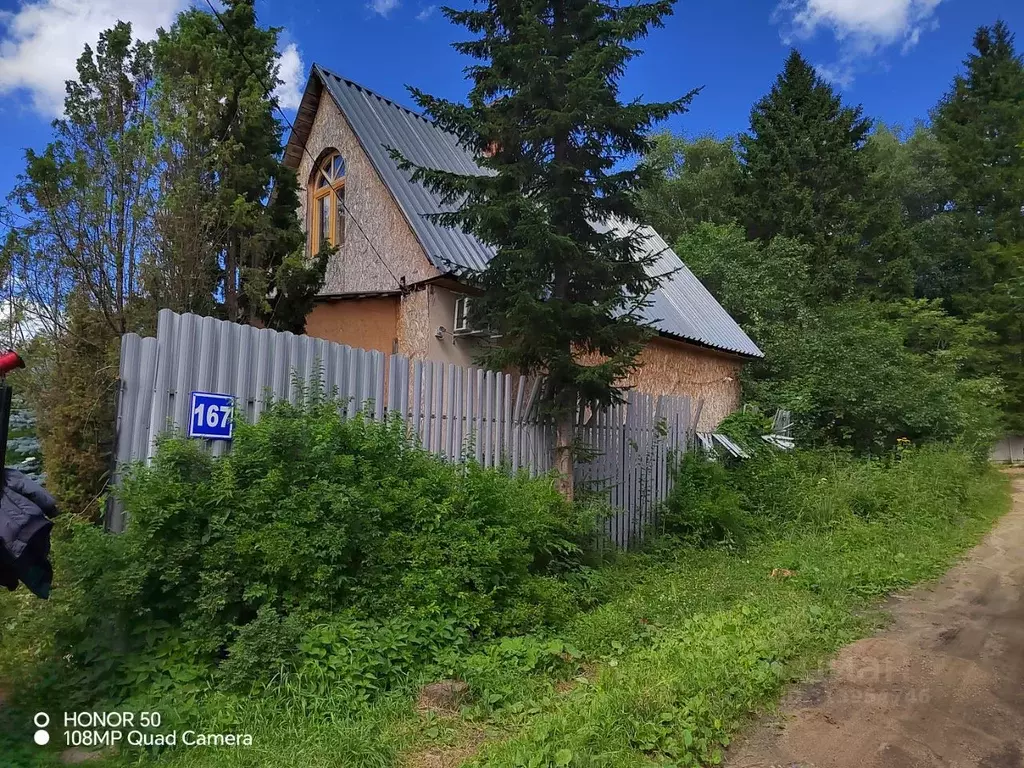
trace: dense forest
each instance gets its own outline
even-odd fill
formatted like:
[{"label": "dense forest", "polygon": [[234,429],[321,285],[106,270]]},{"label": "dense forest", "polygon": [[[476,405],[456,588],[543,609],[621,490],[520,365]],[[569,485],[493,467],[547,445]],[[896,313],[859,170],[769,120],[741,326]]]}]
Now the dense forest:
[{"label": "dense forest", "polygon": [[1024,63],[1006,24],[999,22],[976,31],[971,52],[927,120],[909,130],[875,122],[844,100],[795,49],[769,92],[752,107],[748,132],[724,139],[660,134],[644,163],[657,171],[655,185],[644,194],[646,216],[762,348],[765,359],[746,368],[745,398],[762,406],[792,408],[805,440],[836,443],[871,453],[898,440],[964,439],[980,447],[1004,430],[1024,431]]}]

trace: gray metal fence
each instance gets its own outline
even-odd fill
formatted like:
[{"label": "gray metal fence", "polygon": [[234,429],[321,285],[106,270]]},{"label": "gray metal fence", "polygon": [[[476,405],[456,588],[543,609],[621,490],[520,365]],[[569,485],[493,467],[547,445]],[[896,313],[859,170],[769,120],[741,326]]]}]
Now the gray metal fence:
[{"label": "gray metal fence", "polygon": [[[398,413],[423,448],[454,462],[472,458],[485,467],[505,466],[511,471],[547,472],[553,465],[554,432],[551,423],[539,414],[540,379],[368,351],[313,338],[164,310],[159,314],[156,338],[127,334],[122,338],[116,453],[118,467],[152,458],[158,437],[170,429],[186,429],[192,391],[232,394],[238,415],[254,422],[272,400],[295,401],[312,386],[320,386],[324,395],[337,397],[347,417],[364,410],[377,420]],[[689,446],[699,413],[688,398],[629,392],[623,405],[580,412],[576,429],[582,447],[574,475],[579,488],[604,494],[618,512],[607,524],[610,535],[619,546],[632,546],[654,520],[656,505],[671,489],[671,458]],[[111,530],[123,530],[124,515],[114,509],[108,520]],[[209,447],[216,455],[228,449],[228,443],[215,441]]]},{"label": "gray metal fence", "polygon": [[1008,463],[1013,464],[1024,463],[1024,436],[1018,435],[1008,435],[1003,438],[991,449],[990,456],[990,460],[999,463]]}]

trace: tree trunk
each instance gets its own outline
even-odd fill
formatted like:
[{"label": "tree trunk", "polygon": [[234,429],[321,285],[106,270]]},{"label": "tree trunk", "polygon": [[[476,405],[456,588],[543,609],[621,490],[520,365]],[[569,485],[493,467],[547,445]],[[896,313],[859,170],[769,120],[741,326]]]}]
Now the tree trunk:
[{"label": "tree trunk", "polygon": [[574,498],[573,472],[574,468],[573,445],[573,434],[572,413],[559,415],[556,420],[556,468],[558,473],[557,486],[558,491],[567,501],[572,502]]},{"label": "tree trunk", "polygon": [[[556,467],[558,474],[557,489],[567,501],[572,502],[574,498],[574,482],[573,478],[574,462],[573,447],[574,439],[573,426],[576,409],[576,399],[575,380],[559,380],[553,397],[556,407]],[[567,197],[573,194],[572,187],[564,188],[564,178],[560,171],[569,163],[570,137],[568,132],[554,137],[553,153],[555,177],[563,187],[560,192]],[[567,53],[572,47],[566,44],[566,10],[563,2],[555,2],[553,6],[554,43],[557,51]],[[551,301],[566,303],[570,301],[570,274],[564,264],[558,264],[554,270]],[[566,338],[562,352],[566,359],[571,360],[573,353],[571,342]],[[553,211],[555,229],[560,231],[557,211]]]},{"label": "tree trunk", "polygon": [[225,260],[225,309],[228,320],[234,322],[238,320],[237,275],[238,267],[237,259],[238,251],[237,237],[232,233],[229,237]]}]

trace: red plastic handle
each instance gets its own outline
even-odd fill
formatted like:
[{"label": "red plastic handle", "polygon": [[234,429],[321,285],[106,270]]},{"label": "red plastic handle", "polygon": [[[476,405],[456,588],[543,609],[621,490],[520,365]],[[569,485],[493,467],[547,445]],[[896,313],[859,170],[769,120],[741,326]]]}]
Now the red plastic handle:
[{"label": "red plastic handle", "polygon": [[18,368],[25,367],[25,363],[14,350],[9,350],[4,352],[0,353],[0,375],[4,375]]}]

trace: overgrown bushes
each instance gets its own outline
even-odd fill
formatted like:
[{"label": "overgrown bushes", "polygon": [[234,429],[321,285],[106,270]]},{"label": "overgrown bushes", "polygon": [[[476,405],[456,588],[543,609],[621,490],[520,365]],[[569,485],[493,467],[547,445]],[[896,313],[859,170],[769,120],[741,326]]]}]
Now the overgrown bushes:
[{"label": "overgrown bushes", "polygon": [[742,539],[744,526],[741,495],[731,486],[726,469],[720,464],[708,459],[699,451],[691,451],[684,455],[676,472],[673,489],[662,506],[660,517],[664,532],[670,536],[679,538],[691,545],[736,544]]},{"label": "overgrown bushes", "polygon": [[284,403],[273,405],[256,425],[238,425],[232,453],[213,459],[194,442],[172,438],[162,443],[151,466],[136,466],[126,477],[121,494],[130,523],[118,537],[76,522],[55,546],[59,598],[46,611],[53,619],[53,658],[64,658],[61,678],[72,687],[116,699],[175,678],[194,680],[215,676],[221,683],[244,686],[286,670],[301,672],[312,661],[333,685],[351,684],[359,696],[386,689],[409,673],[477,638],[533,630],[571,612],[569,589],[554,577],[577,567],[593,524],[583,511],[563,501],[550,480],[449,464],[413,446],[401,424],[339,418],[335,403],[315,403],[301,408]]},{"label": "overgrown bushes", "polygon": [[927,520],[945,516],[954,523],[969,491],[981,471],[981,464],[969,453],[944,446],[906,447],[900,447],[885,457],[871,460],[855,458],[849,452],[830,449],[783,452],[771,449],[759,450],[751,459],[739,462],[729,470],[698,452],[688,453],[679,464],[673,489],[662,508],[665,532],[700,546],[741,543],[743,536],[756,532],[771,537],[809,528],[833,525],[851,515],[877,521],[914,516]]},{"label": "overgrown bushes", "polygon": [[[49,604],[0,594],[0,677],[15,697],[0,714],[0,750],[31,739],[31,712],[122,703],[130,710],[160,708],[169,723],[213,731],[256,730],[262,751],[240,758],[265,767],[291,763],[296,742],[316,744],[307,754],[353,765],[393,766],[408,744],[451,739],[460,722],[412,716],[411,694],[417,684],[449,676],[468,683],[464,717],[496,723],[511,735],[480,752],[479,765],[580,764],[614,753],[616,766],[651,759],[712,763],[739,722],[776,695],[798,666],[812,662],[863,631],[866,600],[936,574],[983,531],[1005,501],[1004,486],[972,457],[951,447],[902,448],[871,461],[840,451],[766,451],[728,468],[689,453],[663,514],[666,531],[658,546],[597,568],[581,567],[581,544],[592,532],[584,511],[567,506],[546,478],[530,479],[446,464],[410,446],[399,426],[338,419],[331,404],[274,407],[257,426],[239,425],[233,453],[215,461],[183,440],[166,441],[152,467],[132,472],[123,491],[131,519],[126,535],[112,536],[79,522],[56,541],[57,588]],[[170,766],[191,766],[189,752],[160,758]]]}]

